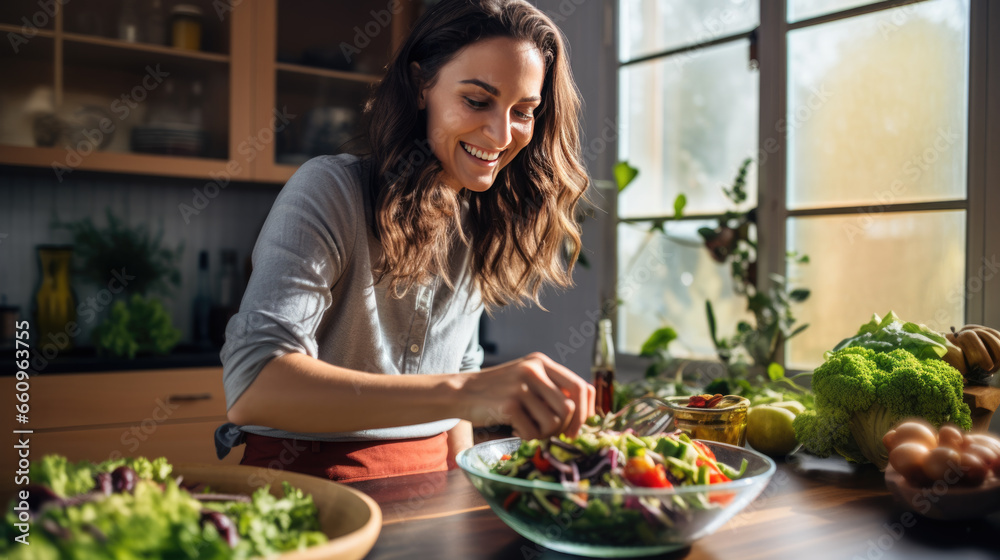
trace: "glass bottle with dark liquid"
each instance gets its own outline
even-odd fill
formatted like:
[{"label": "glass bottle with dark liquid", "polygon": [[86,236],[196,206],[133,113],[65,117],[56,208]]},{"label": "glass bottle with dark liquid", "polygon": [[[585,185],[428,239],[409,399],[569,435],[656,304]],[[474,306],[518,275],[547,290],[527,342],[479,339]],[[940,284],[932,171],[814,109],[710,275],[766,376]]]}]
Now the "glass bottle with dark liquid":
[{"label": "glass bottle with dark liquid", "polygon": [[602,415],[610,413],[612,409],[615,371],[613,335],[611,319],[604,318],[599,320],[596,334],[592,367],[593,382],[596,390],[595,412]]}]

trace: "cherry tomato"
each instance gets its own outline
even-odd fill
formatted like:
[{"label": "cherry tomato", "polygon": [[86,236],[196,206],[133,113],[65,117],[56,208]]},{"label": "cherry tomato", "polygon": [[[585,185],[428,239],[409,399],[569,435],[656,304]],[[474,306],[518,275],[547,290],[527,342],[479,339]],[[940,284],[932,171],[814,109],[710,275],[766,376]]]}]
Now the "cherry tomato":
[{"label": "cherry tomato", "polygon": [[508,495],[505,499],[503,503],[503,510],[510,510],[513,505],[514,505],[521,494],[520,492],[513,492]]},{"label": "cherry tomato", "polygon": [[715,462],[717,460],[715,455],[705,444],[699,441],[691,441],[695,446],[702,454],[711,459]]},{"label": "cherry tomato", "polygon": [[541,456],[541,449],[537,448],[535,454],[532,459],[533,463],[538,470],[542,472],[546,472],[552,469],[551,463],[548,460]]},{"label": "cherry tomato", "polygon": [[625,479],[637,486],[653,488],[665,488],[673,486],[666,477],[664,466],[659,464],[654,464],[651,458],[645,455],[629,459],[625,466],[624,473]]},{"label": "cherry tomato", "polygon": [[719,473],[713,473],[709,475],[709,484],[713,484],[732,481],[726,475]]}]

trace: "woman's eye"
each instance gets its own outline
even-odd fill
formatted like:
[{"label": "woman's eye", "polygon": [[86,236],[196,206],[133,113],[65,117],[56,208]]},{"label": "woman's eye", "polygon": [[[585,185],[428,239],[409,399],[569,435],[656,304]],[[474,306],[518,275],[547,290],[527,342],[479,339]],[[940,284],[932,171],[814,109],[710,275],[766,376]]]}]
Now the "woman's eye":
[{"label": "woman's eye", "polygon": [[487,107],[488,103],[484,102],[477,101],[473,99],[466,97],[465,100],[470,107],[474,109],[481,109]]},{"label": "woman's eye", "polygon": [[522,112],[517,110],[514,110],[514,115],[523,120],[530,120],[533,118],[533,114],[527,113]]}]

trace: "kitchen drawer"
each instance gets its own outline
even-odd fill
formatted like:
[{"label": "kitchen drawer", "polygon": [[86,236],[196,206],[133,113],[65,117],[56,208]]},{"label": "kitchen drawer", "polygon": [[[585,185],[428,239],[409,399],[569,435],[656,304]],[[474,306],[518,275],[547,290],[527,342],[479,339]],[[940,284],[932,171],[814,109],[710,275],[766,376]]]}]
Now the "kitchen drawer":
[{"label": "kitchen drawer", "polygon": [[[125,457],[143,456],[150,458],[165,456],[172,463],[197,463],[213,465],[238,465],[243,455],[244,446],[235,447],[221,462],[216,456],[214,444],[214,431],[226,419],[220,419],[189,422],[177,422],[157,425],[114,427],[45,431],[15,436],[29,439],[30,459],[37,462],[46,454],[61,454],[73,461],[86,460],[97,462],[120,456]],[[17,459],[13,445],[17,440],[11,440],[11,444],[0,449],[0,459],[5,471],[11,474],[0,479],[0,493],[10,491],[14,486],[14,473],[17,468]]]},{"label": "kitchen drawer", "polygon": [[29,429],[39,429],[94,426],[113,424],[163,423],[184,420],[225,417],[226,411],[221,367],[167,370],[131,371],[108,373],[59,375],[39,375],[31,378],[30,400],[31,410]]},{"label": "kitchen drawer", "polygon": [[215,456],[214,431],[225,420],[220,420],[164,424],[144,429],[137,426],[58,431],[49,431],[31,434],[31,456],[36,460],[47,454],[61,454],[74,461],[86,459],[97,462],[113,458],[143,456],[150,458],[165,456],[172,463],[199,463],[216,465],[227,464],[238,465],[243,453],[243,446],[236,447],[222,462]]}]

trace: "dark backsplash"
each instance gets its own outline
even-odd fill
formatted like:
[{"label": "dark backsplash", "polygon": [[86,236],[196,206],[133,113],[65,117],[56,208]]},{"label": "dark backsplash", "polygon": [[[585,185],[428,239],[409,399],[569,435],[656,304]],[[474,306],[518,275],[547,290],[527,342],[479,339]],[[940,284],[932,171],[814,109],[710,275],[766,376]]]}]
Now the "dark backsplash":
[{"label": "dark backsplash", "polygon": [[[193,302],[197,288],[198,253],[202,250],[208,250],[212,290],[216,291],[222,250],[231,249],[237,252],[238,271],[242,278],[257,235],[281,186],[233,183],[193,214],[180,212],[180,204],[191,206],[195,191],[204,188],[205,180],[181,179],[98,173],[76,172],[60,181],[50,170],[0,166],[0,294],[6,298],[6,306],[18,306],[21,319],[35,325],[35,296],[41,278],[36,250],[40,244],[69,244],[72,240],[68,232],[51,228],[52,220],[71,221],[91,217],[98,226],[106,225],[105,212],[108,208],[130,227],[145,223],[153,235],[162,230],[164,245],[172,248],[183,242],[181,258],[181,285],[169,296],[161,298],[176,327],[182,331],[181,343],[170,358],[135,358],[134,367],[172,367],[157,364],[175,363],[179,367],[218,365],[218,350],[185,347],[191,340]],[[98,358],[92,348],[91,332],[105,314],[77,313],[80,333],[73,338],[74,349],[50,347],[48,354],[63,353],[52,358],[46,371],[73,370],[106,371],[110,369],[129,369],[129,363]],[[77,306],[100,294],[101,288],[74,276],[72,286]]]}]

